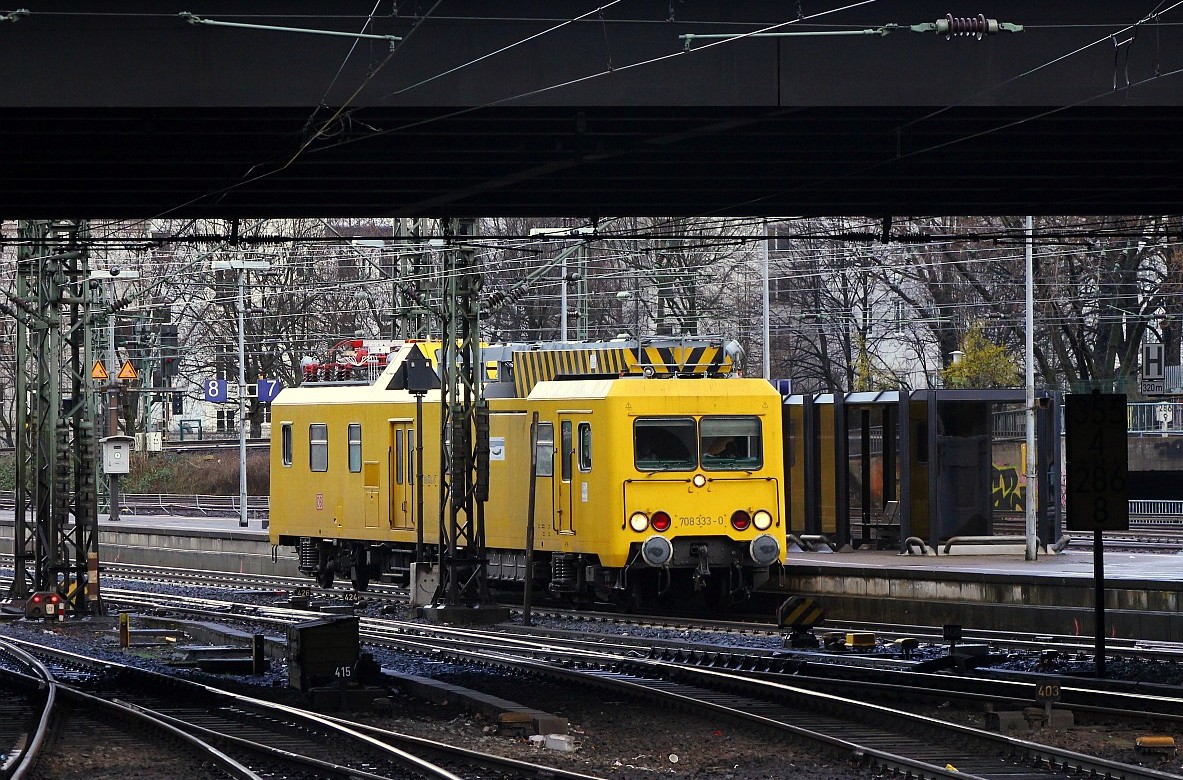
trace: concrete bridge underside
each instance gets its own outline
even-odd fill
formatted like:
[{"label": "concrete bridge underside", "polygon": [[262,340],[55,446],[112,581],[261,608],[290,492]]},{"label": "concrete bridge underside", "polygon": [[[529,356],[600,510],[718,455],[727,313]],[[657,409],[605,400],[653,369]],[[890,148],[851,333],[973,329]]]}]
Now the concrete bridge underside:
[{"label": "concrete bridge underside", "polygon": [[[904,0],[829,12],[840,3],[751,0],[550,0],[406,2],[359,0],[255,1],[245,15],[241,1],[204,0],[169,6],[156,0],[112,0],[101,5],[47,0],[0,20],[0,145],[4,149],[0,209],[3,218],[175,216],[611,216],[631,214],[864,215],[1180,212],[1183,205],[1183,8],[1145,19],[1148,8],[1091,0],[981,2],[973,6]],[[910,25],[979,14],[1025,28],[975,39],[899,29],[881,34],[683,40],[685,35],[875,31],[887,24]],[[206,21],[398,36],[399,42],[189,23],[182,11]]]}]

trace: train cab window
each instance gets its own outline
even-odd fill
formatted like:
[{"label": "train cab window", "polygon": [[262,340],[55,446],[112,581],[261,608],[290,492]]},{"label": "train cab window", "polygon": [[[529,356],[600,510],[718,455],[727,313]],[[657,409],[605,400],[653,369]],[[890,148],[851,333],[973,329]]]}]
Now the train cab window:
[{"label": "train cab window", "polygon": [[310,424],[309,429],[310,459],[310,470],[314,472],[328,472],[328,424]]},{"label": "train cab window", "polygon": [[536,477],[553,477],[554,432],[553,423],[545,422],[539,422],[537,430],[537,456]]},{"label": "train cab window", "polygon": [[634,424],[634,448],[635,466],[640,471],[669,471],[692,470],[697,466],[697,449],[696,424],[693,418],[652,417],[637,419]]},{"label": "train cab window", "polygon": [[361,424],[348,424],[348,457],[349,471],[355,473],[360,472],[362,467],[362,449]]},{"label": "train cab window", "polygon": [[582,472],[590,472],[592,463],[591,434],[591,428],[590,423],[580,422],[578,428],[578,436],[579,470]]},{"label": "train cab window", "polygon": [[762,466],[762,447],[760,419],[756,417],[703,417],[700,423],[702,466],[705,470],[753,470]]},{"label": "train cab window", "polygon": [[281,443],[282,465],[286,467],[291,467],[293,463],[293,438],[292,423],[288,422],[284,422],[281,426]]}]

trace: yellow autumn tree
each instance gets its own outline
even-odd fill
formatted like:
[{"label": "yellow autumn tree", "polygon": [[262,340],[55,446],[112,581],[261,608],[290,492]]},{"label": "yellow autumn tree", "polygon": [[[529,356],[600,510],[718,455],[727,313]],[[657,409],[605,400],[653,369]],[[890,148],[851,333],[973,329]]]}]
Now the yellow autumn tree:
[{"label": "yellow autumn tree", "polygon": [[942,371],[945,388],[972,389],[1017,387],[1021,384],[1019,368],[1003,346],[993,343],[986,337],[980,324],[975,322],[961,339],[960,349],[964,354],[961,360],[950,365]]}]

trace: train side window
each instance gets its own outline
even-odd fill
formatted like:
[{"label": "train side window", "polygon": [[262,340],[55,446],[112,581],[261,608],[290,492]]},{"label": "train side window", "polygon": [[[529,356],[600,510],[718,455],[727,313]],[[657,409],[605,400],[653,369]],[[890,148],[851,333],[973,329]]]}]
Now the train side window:
[{"label": "train side window", "polygon": [[314,472],[328,472],[328,424],[310,424],[309,429],[310,459],[310,470]]},{"label": "train side window", "polygon": [[361,424],[348,424],[348,457],[349,471],[353,473],[357,473],[361,471],[362,465],[362,449],[361,428]]},{"label": "train side window", "polygon": [[553,423],[547,422],[539,422],[537,430],[537,464],[536,477],[553,477],[553,469],[554,436]]},{"label": "train side window", "polygon": [[396,484],[402,485],[404,481],[404,463],[403,432],[401,429],[395,429],[395,436],[394,453],[395,457],[394,468]]},{"label": "train side window", "polygon": [[590,472],[592,464],[592,440],[590,423],[580,422],[578,428],[579,458],[579,470],[582,472]]},{"label": "train side window", "polygon": [[293,464],[293,431],[291,422],[284,422],[281,426],[281,443],[282,465],[290,468]]},{"label": "train side window", "polygon": [[923,464],[928,463],[929,457],[928,424],[925,422],[917,425],[916,432],[916,440],[913,446],[917,455],[917,462]]},{"label": "train side window", "polygon": [[571,421],[561,421],[561,479],[565,482],[570,482],[572,477],[573,441],[573,429]]}]

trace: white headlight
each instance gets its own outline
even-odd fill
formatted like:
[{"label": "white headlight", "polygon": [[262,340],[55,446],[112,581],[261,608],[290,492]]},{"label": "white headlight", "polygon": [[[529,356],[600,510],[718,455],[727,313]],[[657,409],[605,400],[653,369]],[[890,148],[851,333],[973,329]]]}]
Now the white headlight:
[{"label": "white headlight", "polygon": [[753,524],[756,529],[763,531],[768,529],[771,527],[773,520],[771,514],[765,510],[757,510],[753,516]]},{"label": "white headlight", "polygon": [[629,521],[629,526],[636,532],[643,532],[648,528],[649,522],[648,516],[643,512],[638,511],[631,514]]},{"label": "white headlight", "polygon": [[701,488],[705,485],[706,479],[704,475],[700,474],[696,474],[693,478],[693,484],[697,487]]}]

